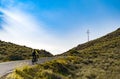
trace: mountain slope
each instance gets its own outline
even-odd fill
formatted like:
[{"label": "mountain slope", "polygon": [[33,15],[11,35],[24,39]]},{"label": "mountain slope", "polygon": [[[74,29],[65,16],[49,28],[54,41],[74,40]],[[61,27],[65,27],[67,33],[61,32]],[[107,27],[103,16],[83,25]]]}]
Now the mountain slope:
[{"label": "mountain slope", "polygon": [[[0,61],[7,61],[16,60],[27,59],[31,58],[31,54],[33,51],[33,49],[28,47],[24,46],[17,45],[9,42],[0,41]],[[39,56],[43,57],[47,57],[52,56],[52,54],[44,50],[37,50],[39,54]]]},{"label": "mountain slope", "polygon": [[[62,54],[63,58],[60,58],[52,61],[37,65],[33,66],[31,66],[20,68],[15,69],[15,71],[11,74],[7,76],[8,78],[13,79],[119,79],[120,77],[120,28],[115,31],[104,36],[95,40],[88,42],[84,44],[79,45],[68,51]],[[64,55],[66,56],[63,56]]]},{"label": "mountain slope", "polygon": [[77,54],[78,56],[78,54],[87,53],[103,53],[103,54],[107,53],[111,53],[115,51],[120,51],[120,28],[118,29],[117,30],[102,37],[95,40],[93,40],[89,42],[83,44],[77,45],[79,46],[72,48],[74,49],[71,49],[68,51],[62,54],[65,55],[73,55]]}]

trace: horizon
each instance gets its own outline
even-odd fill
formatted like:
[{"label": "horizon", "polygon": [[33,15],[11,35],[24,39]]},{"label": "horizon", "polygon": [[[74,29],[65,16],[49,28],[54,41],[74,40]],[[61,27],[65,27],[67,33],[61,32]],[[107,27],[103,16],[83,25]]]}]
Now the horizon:
[{"label": "horizon", "polygon": [[118,0],[103,0],[99,1],[91,0],[92,1],[85,0],[87,1],[81,0],[35,0],[1,0],[0,5],[0,40],[17,44],[22,45],[36,49],[43,49],[48,51],[54,55],[63,53],[72,48],[80,44],[84,43],[88,41],[87,32],[88,29],[90,32],[90,40],[92,40],[98,38],[107,34],[119,28],[120,28],[120,4],[119,6],[120,1]]},{"label": "horizon", "polygon": [[[22,44],[18,44],[8,41],[0,40],[0,41],[13,43],[14,44],[27,47],[30,48],[38,50],[44,50],[46,49],[39,49],[27,46],[23,44],[23,45]],[[102,36],[88,41],[81,43],[81,44],[85,44],[86,43],[100,38],[107,35],[107,34],[112,33],[110,32]],[[68,49],[65,51],[61,53],[60,54],[62,54],[77,46],[80,45],[80,44],[79,44],[75,45],[76,46],[69,48],[71,49]],[[120,27],[119,27],[113,31],[111,32],[113,32],[119,29],[120,29]],[[59,52],[58,54],[53,54],[54,55],[59,55]],[[88,38],[87,37],[87,39],[88,39]],[[50,51],[48,51],[48,52],[49,52]],[[52,54],[51,52],[50,53]],[[47,50],[46,50],[46,51],[47,51]]]}]

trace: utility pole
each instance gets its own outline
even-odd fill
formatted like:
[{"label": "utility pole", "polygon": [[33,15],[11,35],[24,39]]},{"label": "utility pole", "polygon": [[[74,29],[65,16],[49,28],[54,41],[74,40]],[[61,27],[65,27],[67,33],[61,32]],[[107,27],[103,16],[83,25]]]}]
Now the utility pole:
[{"label": "utility pole", "polygon": [[87,31],[88,41],[89,43],[89,36],[90,32],[89,29]]}]

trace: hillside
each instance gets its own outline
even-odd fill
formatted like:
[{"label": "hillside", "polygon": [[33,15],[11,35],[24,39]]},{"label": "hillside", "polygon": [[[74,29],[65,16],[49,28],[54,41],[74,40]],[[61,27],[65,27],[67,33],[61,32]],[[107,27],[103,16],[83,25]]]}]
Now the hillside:
[{"label": "hillside", "polygon": [[[24,46],[17,45],[9,42],[0,41],[0,62],[5,61],[18,60],[27,59],[31,58],[31,54],[33,51],[33,49],[28,47]],[[47,57],[52,56],[52,54],[44,50],[38,50],[38,51],[40,55],[39,56],[43,57]]]},{"label": "hillside", "polygon": [[66,52],[62,54],[63,58],[56,59],[52,61],[37,65],[33,66],[23,66],[25,67],[15,69],[15,71],[11,74],[6,77],[9,79],[119,79],[120,77],[120,28],[115,31],[104,36],[95,40],[93,40],[84,44],[81,44]]},{"label": "hillside", "polygon": [[113,52],[116,51],[120,51],[120,28],[117,29],[117,30],[102,37],[91,41],[83,44],[77,45],[79,46],[72,48],[74,49],[71,49],[68,51],[62,54],[63,55],[78,55],[83,54],[86,53],[84,54],[88,53],[86,54],[90,53],[88,54],[94,53],[103,54],[107,54],[108,52],[108,54]]}]

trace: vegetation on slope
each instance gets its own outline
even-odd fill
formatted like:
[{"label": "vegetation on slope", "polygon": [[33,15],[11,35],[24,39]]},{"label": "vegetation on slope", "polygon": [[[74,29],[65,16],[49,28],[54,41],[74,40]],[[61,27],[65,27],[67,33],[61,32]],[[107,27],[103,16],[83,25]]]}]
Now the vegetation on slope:
[{"label": "vegetation on slope", "polygon": [[120,77],[120,40],[120,29],[117,30],[103,37],[89,42],[78,46],[79,47],[76,47],[63,54],[64,56],[65,54],[64,58],[60,58],[52,61],[37,65],[33,66],[29,66],[21,68],[17,68],[13,73],[7,76],[7,79],[119,79]]},{"label": "vegetation on slope", "polygon": [[[104,36],[95,40],[93,40],[84,44],[81,44],[76,47],[75,47],[72,49],[62,54],[63,55],[73,55],[78,54],[76,55],[86,54],[96,54],[94,53],[100,54],[104,54],[102,55],[107,54],[108,54],[113,52],[117,50],[118,51],[120,51],[119,48],[120,50],[120,28],[115,31],[106,35],[107,36]],[[88,55],[84,56],[86,57]]]},{"label": "vegetation on slope", "polygon": [[[17,60],[27,59],[31,58],[31,54],[33,51],[33,49],[28,47],[24,46],[17,45],[9,42],[0,41],[0,62],[4,61],[8,61]],[[52,54],[44,50],[37,50],[40,55],[39,56],[43,57],[47,57],[52,56]]]},{"label": "vegetation on slope", "polygon": [[117,61],[120,59],[105,58],[104,59],[100,58],[88,59],[89,58],[84,59],[86,58],[81,58],[77,56],[68,56],[65,58],[61,58],[48,62],[46,62],[46,63],[33,66],[23,66],[25,67],[15,69],[13,73],[9,75],[8,75],[6,79],[119,79],[120,77],[120,61]]}]

